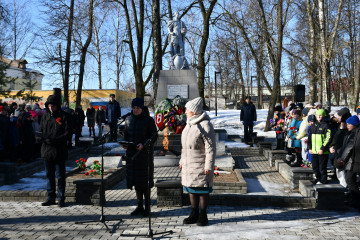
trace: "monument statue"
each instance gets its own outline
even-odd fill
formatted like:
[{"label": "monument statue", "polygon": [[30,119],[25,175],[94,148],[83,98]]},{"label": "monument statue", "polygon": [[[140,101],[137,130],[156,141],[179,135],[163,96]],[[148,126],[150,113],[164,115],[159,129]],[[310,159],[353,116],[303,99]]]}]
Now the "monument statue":
[{"label": "monument statue", "polygon": [[170,69],[189,69],[188,63],[185,57],[185,36],[187,29],[184,23],[179,19],[179,15],[177,11],[174,15],[174,19],[169,21],[168,24],[168,29],[170,40],[170,54],[171,58],[169,63]]}]

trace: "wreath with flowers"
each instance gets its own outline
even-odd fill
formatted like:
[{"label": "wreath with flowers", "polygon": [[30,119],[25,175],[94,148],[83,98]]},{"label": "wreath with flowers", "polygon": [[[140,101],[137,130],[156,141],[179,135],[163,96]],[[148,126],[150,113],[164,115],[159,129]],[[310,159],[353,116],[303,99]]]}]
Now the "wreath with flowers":
[{"label": "wreath with flowers", "polygon": [[186,122],[185,105],[187,101],[187,100],[178,95],[172,100],[166,98],[156,105],[155,111],[155,115],[161,114],[164,116],[169,116],[171,117],[165,119],[163,124],[171,131],[176,133],[174,134],[181,134],[184,128],[185,128]]}]

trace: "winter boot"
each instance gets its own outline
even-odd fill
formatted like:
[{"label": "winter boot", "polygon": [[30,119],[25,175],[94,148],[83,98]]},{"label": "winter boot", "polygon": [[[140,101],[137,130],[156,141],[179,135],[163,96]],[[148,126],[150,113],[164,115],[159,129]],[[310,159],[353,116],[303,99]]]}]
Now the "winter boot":
[{"label": "winter boot", "polygon": [[206,226],[208,224],[208,220],[206,210],[201,209],[200,212],[200,213],[197,223],[198,226]]},{"label": "winter boot", "polygon": [[296,161],[290,164],[291,167],[301,167],[302,162],[302,158],[301,153],[296,153]]},{"label": "winter boot", "polygon": [[95,128],[92,128],[93,133],[93,137],[95,137]]},{"label": "winter boot", "polygon": [[191,213],[189,217],[184,219],[183,222],[183,224],[193,224],[197,222],[199,217],[199,212],[198,208],[192,208],[192,209]]},{"label": "winter boot", "polygon": [[134,216],[144,213],[145,209],[144,211],[143,205],[142,203],[138,203],[138,207],[132,212],[131,213],[132,216]]},{"label": "winter boot", "polygon": [[91,128],[89,128],[89,136],[91,136]]}]

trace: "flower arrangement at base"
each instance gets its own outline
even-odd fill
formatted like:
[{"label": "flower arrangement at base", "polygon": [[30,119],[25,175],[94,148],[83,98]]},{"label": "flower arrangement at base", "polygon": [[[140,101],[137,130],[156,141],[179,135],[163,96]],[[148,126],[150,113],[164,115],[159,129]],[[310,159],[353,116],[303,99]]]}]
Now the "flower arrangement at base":
[{"label": "flower arrangement at base", "polygon": [[311,162],[310,162],[307,160],[303,160],[303,164],[301,164],[301,167],[305,168],[309,168],[312,167]]},{"label": "flower arrangement at base", "polygon": [[[180,96],[178,95],[172,100],[166,98],[156,105],[155,112],[156,119],[156,123],[160,129],[160,125],[164,125],[171,131],[175,132],[175,134],[181,134],[186,124],[186,120],[185,109],[186,100]],[[163,120],[165,116],[172,116],[168,118],[164,120]]]},{"label": "flower arrangement at base", "polygon": [[84,170],[86,168],[86,164],[87,160],[83,158],[79,158],[81,159],[76,160],[76,163],[79,169]]},{"label": "flower arrangement at base", "polygon": [[98,174],[98,175],[102,175],[102,168],[100,163],[98,162],[100,161],[95,160],[91,166],[90,165],[91,170],[87,172],[85,172],[85,175],[88,176],[92,176]]}]

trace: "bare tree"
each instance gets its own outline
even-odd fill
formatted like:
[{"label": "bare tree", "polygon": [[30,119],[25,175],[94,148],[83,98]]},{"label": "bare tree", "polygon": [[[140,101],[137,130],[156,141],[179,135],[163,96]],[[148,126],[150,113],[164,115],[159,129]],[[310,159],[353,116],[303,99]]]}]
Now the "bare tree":
[{"label": "bare tree", "polygon": [[66,51],[65,60],[64,65],[65,63],[64,79],[63,84],[64,98],[64,102],[69,102],[69,81],[70,75],[71,47],[73,30],[74,12],[74,0],[71,0],[70,3],[69,12],[68,29],[66,39]]},{"label": "bare tree", "polygon": [[336,37],[341,15],[341,13],[343,6],[344,0],[339,0],[337,15],[335,20],[334,27],[330,34],[328,34],[327,29],[326,19],[325,12],[325,0],[318,0],[319,8],[319,15],[320,33],[321,55],[320,63],[321,71],[321,84],[320,91],[322,94],[320,100],[324,104],[326,100],[331,104],[330,85],[330,62],[333,54],[334,48],[334,41]]},{"label": "bare tree", "polygon": [[[136,96],[139,97],[144,98],[145,92],[145,88],[151,79],[154,71],[154,68],[151,69],[149,74],[145,81],[143,79],[143,70],[146,66],[146,60],[148,51],[150,47],[151,39],[151,33],[147,43],[146,50],[143,49],[144,45],[145,17],[145,4],[144,0],[138,1],[138,7],[134,0],[130,0],[131,5],[132,17],[131,19],[130,12],[128,6],[127,0],[114,0],[117,2],[123,7],[126,16],[127,34],[128,39],[127,41],[129,49],[132,62],[133,73],[135,77],[136,91]],[[133,29],[135,30],[135,34],[133,33]]]},{"label": "bare tree", "polygon": [[89,45],[90,45],[93,33],[93,18],[94,2],[93,0],[89,0],[88,9],[88,21],[87,38],[84,44],[81,48],[80,64],[78,84],[76,98],[76,106],[80,106],[81,102],[81,98],[83,85],[84,74],[85,70],[86,56]]},{"label": "bare tree", "polygon": [[9,18],[11,22],[11,42],[10,42],[12,57],[14,59],[20,59],[24,58],[27,54],[30,48],[35,41],[36,35],[32,33],[33,25],[29,12],[26,8],[27,4],[25,1],[13,0],[12,5],[11,14],[11,18]]},{"label": "bare tree", "polygon": [[206,65],[205,58],[205,54],[209,38],[210,30],[210,18],[216,3],[217,3],[217,0],[211,0],[210,3],[209,8],[208,6],[207,10],[202,0],[198,2],[200,8],[203,20],[202,25],[203,23],[203,28],[202,32],[201,41],[198,54],[198,62],[197,66],[198,72],[198,81],[199,93],[200,97],[202,97],[205,103],[204,92],[204,87],[205,71]]}]

